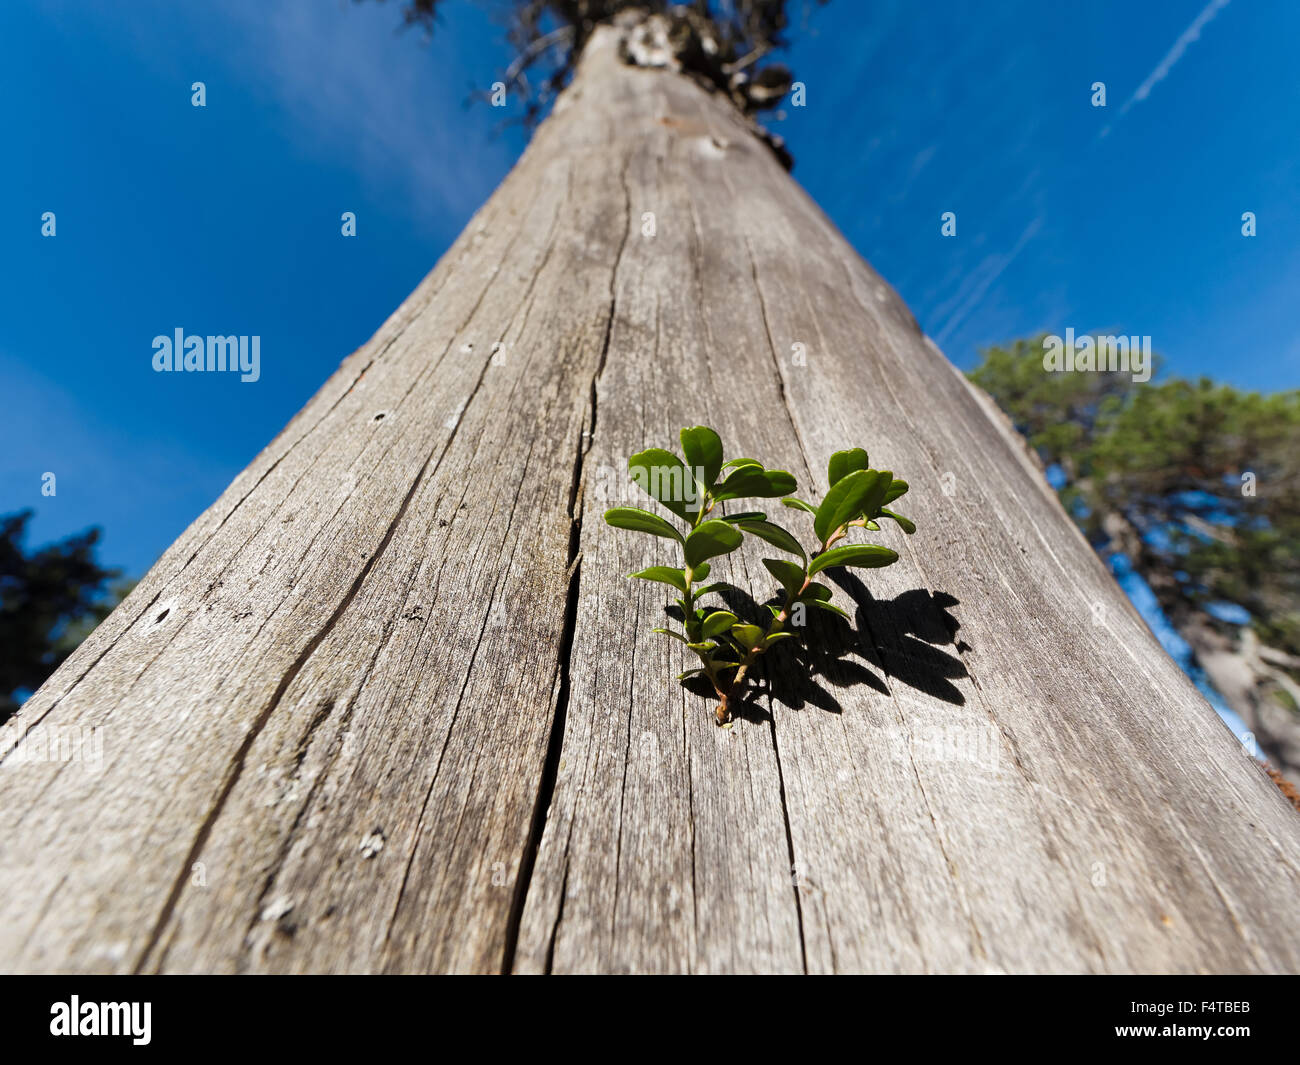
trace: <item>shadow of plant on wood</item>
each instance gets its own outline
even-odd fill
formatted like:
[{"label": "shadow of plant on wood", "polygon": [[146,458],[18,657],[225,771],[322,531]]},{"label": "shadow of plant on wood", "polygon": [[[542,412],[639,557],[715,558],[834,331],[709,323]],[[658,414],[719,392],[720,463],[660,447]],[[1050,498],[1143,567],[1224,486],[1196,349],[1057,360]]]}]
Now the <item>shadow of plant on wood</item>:
[{"label": "shadow of plant on wood", "polygon": [[[652,566],[628,576],[670,586],[683,594],[670,614],[683,628],[657,627],[654,631],[683,643],[702,664],[681,674],[706,676],[718,699],[714,720],[723,727],[731,720],[731,701],[742,696],[750,673],[768,650],[799,635],[810,609],[849,618],[832,600],[833,590],[813,577],[841,566],[875,570],[898,562],[899,552],[879,544],[844,542],[852,530],[880,531],[885,518],[910,536],[917,530],[911,519],[887,507],[910,490],[908,483],[887,470],[871,469],[868,452],[859,446],[833,452],[826,467],[830,489],[818,505],[789,494],[797,488],[795,477],[785,470],[770,470],[747,456],[726,461],[721,437],[708,426],[684,427],[679,434],[686,461],[661,448],[649,448],[628,458],[634,482],[690,528],[685,535],[672,523],[652,512],[633,507],[612,507],[604,513],[606,525],[677,542],[685,566]],[[726,597],[728,582],[705,583],[716,560],[740,548],[749,536],[798,559],[764,557],[761,562],[785,593],[755,619],[696,603],[712,593]],[[817,546],[811,553],[795,535],[759,511],[721,512],[717,518],[707,517],[717,506],[738,499],[776,499],[789,509],[811,516]]]},{"label": "shadow of plant on wood", "polygon": [[[950,594],[914,589],[889,600],[874,598],[864,583],[848,569],[827,570],[829,578],[854,600],[853,623],[821,611],[808,618],[808,639],[786,640],[765,656],[757,685],[736,709],[736,716],[755,722],[769,721],[772,702],[793,711],[811,705],[835,714],[844,711],[834,691],[864,684],[883,694],[889,694],[891,683],[902,683],[953,705],[964,705],[964,695],[951,681],[969,675],[959,655],[968,646],[956,638],[960,624],[949,610],[959,602]],[[733,612],[743,617],[759,617],[767,611],[741,589],[729,588],[718,592]],[[682,685],[695,694],[708,696],[712,690],[704,679],[693,676]]]}]

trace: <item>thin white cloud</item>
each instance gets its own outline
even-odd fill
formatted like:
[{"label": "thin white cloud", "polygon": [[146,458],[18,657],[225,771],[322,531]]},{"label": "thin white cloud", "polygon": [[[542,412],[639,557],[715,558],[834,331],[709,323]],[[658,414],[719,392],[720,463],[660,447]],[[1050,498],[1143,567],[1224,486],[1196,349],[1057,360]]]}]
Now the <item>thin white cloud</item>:
[{"label": "thin white cloud", "polygon": [[1124,115],[1136,103],[1146,100],[1155,85],[1164,79],[1192,43],[1199,39],[1202,29],[1224,8],[1229,4],[1230,0],[1211,0],[1176,40],[1170,50],[1160,62],[1151,72],[1120,110],[1120,116]]},{"label": "thin white cloud", "polygon": [[461,67],[445,32],[427,44],[417,32],[399,34],[397,11],[392,5],[358,6],[304,4],[268,5],[240,1],[222,9],[227,22],[243,31],[243,66],[249,76],[264,79],[293,117],[299,137],[317,142],[309,147],[332,160],[347,160],[375,190],[396,186],[419,213],[442,219],[468,214],[484,200],[483,172],[508,167],[510,154],[503,143],[492,144],[487,130],[496,119],[489,108],[469,116],[461,114],[475,73],[488,82],[491,68],[472,72]]},{"label": "thin white cloud", "polygon": [[[127,38],[139,58],[161,76],[186,87],[194,80],[207,80],[210,106],[217,107],[226,80],[263,99],[273,113],[268,118],[302,154],[358,175],[373,198],[396,198],[418,221],[453,234],[509,168],[514,152],[507,140],[491,136],[501,114],[486,106],[465,115],[463,107],[474,86],[490,85],[507,49],[485,56],[458,47],[452,25],[425,41],[420,31],[400,32],[401,18],[398,4],[306,1],[268,3],[264,0],[224,0],[220,5],[176,4],[174,0],[134,0],[127,4],[44,0],[49,15],[71,25],[93,18],[112,23],[113,35]],[[464,26],[489,17],[467,6],[459,16]],[[130,19],[117,9],[130,6]]]},{"label": "thin white cloud", "polygon": [[955,330],[978,305],[996,281],[1040,230],[1044,220],[1041,215],[1034,218],[1022,232],[1015,244],[1008,252],[987,256],[969,276],[965,285],[946,304],[939,308],[937,316],[955,305],[934,340],[942,347]]}]

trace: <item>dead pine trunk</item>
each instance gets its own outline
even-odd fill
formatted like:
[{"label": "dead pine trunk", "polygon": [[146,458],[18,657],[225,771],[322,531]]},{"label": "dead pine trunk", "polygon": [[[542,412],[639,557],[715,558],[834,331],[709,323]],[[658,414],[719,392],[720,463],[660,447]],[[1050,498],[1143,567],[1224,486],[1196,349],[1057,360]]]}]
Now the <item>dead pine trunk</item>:
[{"label": "dead pine trunk", "polygon": [[[418,289],[159,561],[128,598],[0,733],[0,969],[27,971],[1271,971],[1300,969],[1300,821],[1145,628],[994,411],[925,338],[900,300],[848,245],[727,102],[682,75],[626,65],[609,26],[592,38],[575,79],[513,172]],[[652,634],[668,597],[623,575],[662,560],[650,538],[621,535],[602,524],[635,450],[673,444],[682,425],[714,425],[730,450],[791,471],[819,499],[831,450],[856,444],[909,481],[915,537],[881,536],[903,559],[854,582],[856,641],[806,685],[774,668],[733,729],[716,728],[709,704],[671,681],[686,663],[676,644]],[[102,729],[103,760],[78,763],[32,756],[40,730],[48,737]],[[747,547],[729,560],[737,584],[755,586],[764,572]]]}]

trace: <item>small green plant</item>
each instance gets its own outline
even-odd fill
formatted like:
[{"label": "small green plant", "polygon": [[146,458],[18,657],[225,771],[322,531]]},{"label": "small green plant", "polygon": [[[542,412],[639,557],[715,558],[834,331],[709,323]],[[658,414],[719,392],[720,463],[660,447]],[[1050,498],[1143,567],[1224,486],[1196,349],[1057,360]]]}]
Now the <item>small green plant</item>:
[{"label": "small green plant", "polygon": [[[830,568],[844,566],[875,568],[891,564],[899,558],[894,550],[874,544],[839,544],[853,527],[879,531],[878,519],[887,517],[911,535],[915,524],[887,507],[909,488],[889,471],[870,469],[867,451],[857,447],[836,452],[829,460],[829,491],[818,506],[793,496],[797,481],[788,471],[767,469],[753,458],[725,460],[721,441],[714,429],[698,426],[681,430],[680,438],[685,461],[665,449],[652,448],[632,456],[628,463],[634,482],[686,526],[684,531],[659,515],[632,506],[608,509],[604,520],[613,527],[647,533],[676,543],[681,552],[682,566],[652,566],[629,577],[664,583],[678,591],[684,631],[661,627],[652,630],[683,642],[700,659],[701,665],[678,676],[679,681],[702,673],[712,685],[719,701],[715,716],[720,725],[728,722],[753,664],[771,645],[794,634],[786,626],[794,616],[798,628],[806,607],[848,616],[831,602],[832,589],[812,578]],[[729,586],[723,582],[696,585],[708,578],[711,560],[739,549],[746,533],[797,559],[765,558],[762,562],[781,587],[775,602],[768,603],[769,618],[742,619],[728,609],[699,605],[705,597]],[[722,504],[754,498],[781,498],[783,505],[811,516],[817,547],[808,552],[795,535],[757,510],[727,514]]]}]

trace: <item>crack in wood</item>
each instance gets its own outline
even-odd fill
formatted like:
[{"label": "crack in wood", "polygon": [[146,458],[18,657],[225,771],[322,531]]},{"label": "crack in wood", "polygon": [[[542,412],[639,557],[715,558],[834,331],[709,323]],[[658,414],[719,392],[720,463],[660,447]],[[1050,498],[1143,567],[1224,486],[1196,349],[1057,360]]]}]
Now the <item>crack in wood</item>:
[{"label": "crack in wood", "polygon": [[[600,351],[590,388],[588,429],[579,431],[568,500],[570,527],[567,563],[568,578],[564,621],[557,661],[557,694],[542,772],[529,831],[507,923],[501,970],[506,975],[513,971],[524,907],[557,780],[569,700],[571,662],[581,584],[582,491],[584,483],[586,455],[594,444],[598,420],[598,384],[606,368],[617,310],[617,278],[632,225],[631,198],[626,179],[630,156],[622,172],[625,207],[623,235],[610,273],[608,314]],[[559,905],[547,952],[546,971],[551,972],[556,938],[563,913],[564,892],[568,882],[566,865]]]},{"label": "crack in wood", "polygon": [[[455,439],[460,422],[451,431],[441,450],[428,456],[418,472],[378,545],[369,557],[339,604],[286,671],[270,700],[254,721],[237,751],[212,807],[202,822],[192,845],[165,900],[157,921],[140,955],[134,970],[137,974],[143,970],[172,914],[193,864],[201,853],[226,802],[242,774],[247,755],[291,684],[311,656],[326,638],[355,598],[366,579],[386,550],[432,464],[434,473]],[[470,400],[481,385],[489,363],[486,359]]]}]

